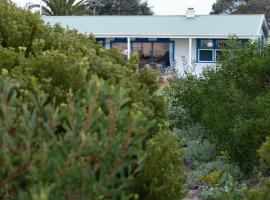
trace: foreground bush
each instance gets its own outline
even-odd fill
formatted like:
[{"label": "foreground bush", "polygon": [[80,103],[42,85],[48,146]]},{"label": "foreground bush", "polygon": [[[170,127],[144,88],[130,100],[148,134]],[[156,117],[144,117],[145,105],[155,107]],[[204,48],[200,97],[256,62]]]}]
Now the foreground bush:
[{"label": "foreground bush", "polygon": [[83,99],[74,98],[70,99],[68,104],[64,104],[60,107],[55,107],[50,104],[46,104],[47,98],[42,94],[37,96],[29,94],[23,102],[19,97],[13,85],[8,81],[0,78],[0,160],[1,164],[0,173],[0,199],[107,199],[128,199],[128,195],[124,190],[130,185],[134,173],[138,173],[144,154],[142,143],[153,123],[149,122],[141,113],[136,111],[130,103],[130,100],[125,91],[119,87],[113,87],[101,81],[90,81],[84,95]]},{"label": "foreground bush", "polygon": [[184,189],[185,175],[183,167],[183,153],[180,145],[177,141],[177,138],[173,134],[169,133],[163,133],[157,135],[152,139],[148,142],[146,149],[147,155],[146,160],[143,167],[142,172],[137,179],[134,187],[134,191],[139,194],[139,199],[146,200],[152,200],[156,199],[163,200],[176,200],[181,199],[184,195]]}]

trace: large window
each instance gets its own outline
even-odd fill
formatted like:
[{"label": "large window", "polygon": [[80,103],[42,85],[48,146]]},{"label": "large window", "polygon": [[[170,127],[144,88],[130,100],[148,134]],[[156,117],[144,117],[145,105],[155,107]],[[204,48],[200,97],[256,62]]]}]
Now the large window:
[{"label": "large window", "polygon": [[140,55],[139,56],[140,61],[138,66],[143,67],[148,64],[149,65],[154,67],[158,66],[163,67],[167,67],[172,66],[172,65],[174,61],[174,42],[171,41],[167,39],[158,39],[153,41],[153,40],[142,39],[138,39],[131,43],[132,51],[132,53],[136,52]]},{"label": "large window", "polygon": [[[145,65],[149,65],[152,67],[168,67],[173,65],[174,61],[174,42],[167,39],[134,39],[131,43],[131,49],[132,53],[138,52],[139,56],[139,60],[140,58],[139,65],[140,67],[144,67]],[[127,40],[125,39],[116,39],[110,43],[112,48],[116,48],[123,51],[123,52],[127,50]]]}]

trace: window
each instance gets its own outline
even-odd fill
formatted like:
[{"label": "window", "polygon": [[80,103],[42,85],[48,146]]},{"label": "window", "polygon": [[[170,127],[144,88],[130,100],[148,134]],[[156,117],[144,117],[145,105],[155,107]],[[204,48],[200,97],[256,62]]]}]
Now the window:
[{"label": "window", "polygon": [[103,46],[104,48],[105,46],[106,39],[104,38],[96,38],[96,43],[101,43]]},{"label": "window", "polygon": [[224,51],[226,51],[227,45],[228,47],[227,40],[222,40],[218,39],[220,40],[216,40],[215,49],[215,62],[218,62],[219,61],[221,56]]},{"label": "window", "polygon": [[136,42],[132,44],[132,53],[137,52],[139,55],[140,60],[143,61],[150,63],[151,54],[152,48],[151,50],[152,46],[151,43],[138,43]]},{"label": "window", "polygon": [[111,41],[111,48],[115,48],[120,50],[124,52],[127,50],[127,39],[117,38],[113,41]]},{"label": "window", "polygon": [[199,50],[199,61],[202,62],[213,62],[213,50]]},{"label": "window", "polygon": [[205,63],[217,62],[219,59],[220,55],[221,55],[223,50],[226,49],[227,45],[227,40],[225,39],[198,39],[197,42],[197,62],[207,62]]},{"label": "window", "polygon": [[216,48],[219,49],[225,49],[227,46],[227,40],[216,40]]},{"label": "window", "polygon": [[200,41],[199,45],[201,49],[212,49],[213,46],[212,47],[208,45],[211,44],[213,45],[213,42],[210,38],[210,40],[208,39],[200,39],[202,40],[198,40]]},{"label": "window", "polygon": [[221,49],[217,49],[216,51],[215,49],[216,61],[216,62],[219,61],[220,58],[222,54],[222,50]]},{"label": "window", "polygon": [[166,67],[171,66],[170,51],[170,43],[154,43],[153,46],[153,59],[155,63],[161,64],[161,65]]},{"label": "window", "polygon": [[140,58],[139,67],[143,67],[147,64],[154,67],[159,65],[163,67],[167,67],[171,66],[174,62],[174,42],[173,42],[168,39],[157,39],[153,40],[147,39],[136,39],[136,40],[132,42],[131,47],[133,53],[136,52],[139,54],[139,60]]},{"label": "window", "polygon": [[[139,62],[139,67],[144,67],[145,65],[149,65],[154,67],[158,65],[162,66],[163,67],[168,67],[173,65],[174,63],[174,46],[175,48],[174,42],[169,39],[150,39],[144,38],[140,39],[138,38],[131,41],[131,51],[132,53],[137,52],[139,56],[140,61]],[[115,40],[111,42],[111,46],[112,48],[116,48],[123,51],[127,50],[127,40],[125,39],[116,38]]]},{"label": "window", "polygon": [[112,46],[112,48],[114,48],[118,49],[122,51],[125,51],[127,48],[127,43],[113,43]]}]

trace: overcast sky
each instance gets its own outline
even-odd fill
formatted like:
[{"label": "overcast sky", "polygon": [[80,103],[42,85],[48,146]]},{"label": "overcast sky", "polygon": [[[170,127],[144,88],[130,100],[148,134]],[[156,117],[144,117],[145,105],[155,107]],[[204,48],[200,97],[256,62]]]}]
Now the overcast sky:
[{"label": "overcast sky", "polygon": [[[197,14],[208,14],[211,10],[212,4],[217,1],[215,0],[148,0],[149,4],[153,7],[155,14],[162,15],[175,15],[184,14],[187,8],[190,7],[194,7],[196,11]],[[24,6],[25,4],[30,2],[33,3],[38,3],[41,1],[39,0],[11,0],[14,2],[20,5],[20,6]]]}]

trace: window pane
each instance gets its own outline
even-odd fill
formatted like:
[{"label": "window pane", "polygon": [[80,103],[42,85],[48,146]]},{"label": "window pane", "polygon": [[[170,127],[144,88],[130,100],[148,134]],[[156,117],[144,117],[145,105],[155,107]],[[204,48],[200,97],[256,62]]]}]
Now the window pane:
[{"label": "window pane", "polygon": [[153,46],[153,56],[154,62],[160,64],[164,67],[167,67],[171,65],[170,60],[170,43],[154,43]]},{"label": "window pane", "polygon": [[[213,48],[213,40],[209,39],[211,40],[207,39],[201,39],[199,45],[200,48],[203,49],[212,49]],[[211,45],[209,48],[209,43],[211,43],[212,44],[212,48]]]},{"label": "window pane", "polygon": [[216,61],[219,61],[222,54],[222,51],[220,50],[216,50]]},{"label": "window pane", "polygon": [[217,40],[216,43],[216,48],[219,49],[223,49],[227,47],[227,40]]},{"label": "window pane", "polygon": [[199,50],[199,61],[213,61],[213,51],[211,50]]},{"label": "window pane", "polygon": [[132,46],[132,53],[137,52],[139,55],[139,60],[140,58],[139,65],[140,67],[144,67],[146,64],[150,64],[151,62],[152,43],[133,43]]},{"label": "window pane", "polygon": [[112,47],[118,49],[122,51],[125,51],[127,48],[127,43],[114,43],[113,42]]}]

